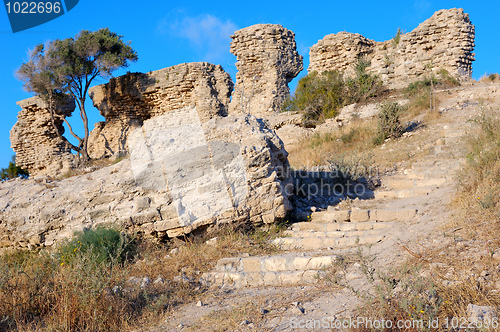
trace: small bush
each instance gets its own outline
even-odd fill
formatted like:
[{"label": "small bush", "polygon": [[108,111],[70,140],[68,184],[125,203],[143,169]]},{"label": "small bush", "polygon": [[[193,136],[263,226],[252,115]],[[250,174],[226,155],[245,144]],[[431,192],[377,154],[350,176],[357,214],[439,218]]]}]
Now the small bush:
[{"label": "small bush", "polygon": [[404,128],[401,122],[401,117],[406,107],[401,106],[396,102],[393,103],[388,103],[380,105],[380,111],[378,115],[379,127],[378,135],[375,138],[374,143],[378,145],[383,143],[385,139],[390,138],[397,138],[401,136],[404,132]]},{"label": "small bush", "polygon": [[72,240],[60,247],[58,251],[60,256],[61,264],[69,264],[79,256],[89,254],[97,264],[104,262],[108,262],[122,264],[133,256],[134,245],[133,241],[126,235],[114,229],[100,228],[93,230],[86,230],[82,232],[77,232]]}]

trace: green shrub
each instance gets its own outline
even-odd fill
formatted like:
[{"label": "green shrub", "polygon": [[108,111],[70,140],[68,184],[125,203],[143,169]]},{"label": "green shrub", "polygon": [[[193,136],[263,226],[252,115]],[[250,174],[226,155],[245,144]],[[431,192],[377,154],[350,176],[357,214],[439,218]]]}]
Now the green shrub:
[{"label": "green shrub", "polygon": [[497,80],[498,79],[500,79],[500,75],[497,73],[491,73],[487,75],[488,79],[493,82]]},{"label": "green shrub", "polygon": [[354,67],[355,75],[353,78],[349,77],[345,79],[345,83],[347,87],[347,104],[363,101],[376,96],[381,93],[382,88],[382,84],[378,76],[371,74],[366,72],[366,69],[370,66],[370,62],[364,59],[360,58]]},{"label": "green shrub", "polygon": [[296,89],[294,97],[285,101],[283,108],[286,111],[299,111],[303,112],[303,118],[305,122],[312,120],[323,120],[336,116],[339,108],[343,106],[343,96],[344,86],[343,75],[337,71],[329,71],[319,74],[314,71],[300,80]]},{"label": "green shrub", "polygon": [[378,145],[383,143],[385,139],[390,138],[397,138],[401,136],[404,132],[404,128],[401,122],[401,117],[406,107],[401,106],[396,102],[393,103],[388,103],[380,105],[380,111],[378,115],[379,129],[378,134],[375,139],[374,143]]},{"label": "green shrub", "polygon": [[338,114],[339,109],[346,105],[353,103],[360,102],[378,95],[383,91],[382,84],[378,76],[366,72],[366,69],[371,63],[363,59],[359,59],[354,68],[354,77],[347,77],[342,73],[338,71],[327,71],[320,74],[316,72],[311,73],[300,80],[293,96],[285,101],[283,105],[283,111],[297,111],[303,113],[303,121],[305,125],[312,124],[334,117]]},{"label": "green shrub", "polygon": [[122,264],[133,256],[134,246],[134,242],[126,235],[114,229],[100,228],[93,230],[86,230],[82,232],[76,232],[74,238],[59,248],[58,252],[60,256],[61,265],[66,264],[70,264],[78,257],[82,255],[90,255],[97,264],[107,262]]},{"label": "green shrub", "polygon": [[9,166],[6,168],[2,168],[0,171],[0,180],[4,181],[5,180],[13,179],[19,177],[23,178],[27,178],[29,177],[29,173],[25,170],[21,169],[21,167],[17,166],[16,163],[15,159],[16,159],[15,155],[14,155],[9,163]]},{"label": "green shrub", "polygon": [[394,36],[392,40],[393,44],[394,47],[398,45],[400,41],[401,37],[403,33],[401,29],[399,28],[398,27],[396,35]]}]

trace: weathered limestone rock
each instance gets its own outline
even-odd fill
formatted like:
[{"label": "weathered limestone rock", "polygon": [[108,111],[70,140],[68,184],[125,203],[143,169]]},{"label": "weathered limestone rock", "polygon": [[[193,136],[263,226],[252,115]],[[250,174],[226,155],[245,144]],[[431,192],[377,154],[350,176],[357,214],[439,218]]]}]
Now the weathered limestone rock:
[{"label": "weathered limestone rock", "polygon": [[91,88],[89,92],[94,104],[107,121],[97,123],[89,138],[89,154],[93,159],[128,153],[127,138],[131,131],[141,126],[145,120],[168,113],[173,110],[189,106],[196,106],[200,119],[204,122],[218,115],[226,115],[233,84],[231,78],[220,65],[215,65],[203,62],[196,63],[186,63],[147,73],[131,73],[111,79],[109,83]]},{"label": "weathered limestone rock", "polygon": [[18,179],[0,184],[0,247],[12,246],[25,247],[48,246],[72,235],[75,230],[94,227],[101,224],[113,224],[133,233],[143,233],[148,236],[163,237],[173,237],[188,233],[204,225],[236,222],[269,223],[284,218],[291,207],[289,200],[291,180],[287,171],[288,167],[287,155],[282,142],[264,122],[250,115],[242,116],[215,117],[204,123],[195,107],[187,107],[145,120],[142,127],[133,130],[129,137],[131,149],[130,157],[117,164],[86,174],[59,181],[31,178],[27,180]]},{"label": "weathered limestone rock", "polygon": [[[30,175],[47,174],[55,174],[67,171],[71,168],[75,158],[71,151],[70,147],[58,137],[51,121],[51,117],[46,102],[42,99],[38,97],[33,97],[17,102],[22,109],[18,115],[18,121],[11,130],[10,134],[11,146],[16,154],[16,164],[24,169],[28,170]],[[63,121],[64,117],[70,117],[75,107],[75,102],[71,101],[64,104],[56,105],[55,122],[61,133],[64,133]]]},{"label": "weathered limestone rock", "polygon": [[236,31],[233,36],[230,50],[237,58],[237,69],[235,90],[233,94],[229,109],[230,114],[237,114],[248,113],[259,117],[271,114],[279,110],[284,100],[289,94],[288,84],[303,68],[303,57],[296,52],[295,34],[279,25],[269,24],[258,24]]},{"label": "weathered limestone rock", "polygon": [[472,71],[475,29],[469,19],[469,15],[461,9],[451,9],[438,11],[412,31],[402,35],[398,43],[392,40],[381,42],[370,40],[358,34],[343,32],[326,36],[311,48],[309,72],[322,72],[330,70],[352,71],[353,65],[361,56],[372,63],[366,70],[380,75],[381,79],[391,87],[403,87],[412,82],[429,76],[431,71],[435,74],[445,69],[451,76],[461,80],[470,78]]}]

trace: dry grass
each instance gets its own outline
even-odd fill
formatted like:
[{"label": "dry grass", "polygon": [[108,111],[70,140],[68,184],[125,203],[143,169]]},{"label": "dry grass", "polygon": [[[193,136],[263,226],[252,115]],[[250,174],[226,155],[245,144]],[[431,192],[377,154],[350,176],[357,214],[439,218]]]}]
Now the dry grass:
[{"label": "dry grass", "polygon": [[298,169],[307,168],[318,165],[323,165],[328,164],[331,159],[341,155],[367,155],[369,151],[373,149],[373,137],[375,137],[377,129],[375,120],[362,121],[353,121],[338,130],[325,133],[318,133],[305,137],[296,145],[289,149],[289,159],[291,166]]},{"label": "dry grass", "polygon": [[[115,260],[98,260],[95,250],[79,252],[75,245],[75,255],[69,259],[65,256],[68,251],[60,249],[50,251],[44,250],[39,252],[17,251],[4,253],[0,262],[0,331],[125,331],[155,324],[171,310],[180,304],[191,301],[207,292],[207,288],[200,280],[201,274],[212,269],[219,258],[248,253],[253,255],[274,253],[277,249],[269,244],[269,239],[279,233],[279,229],[240,231],[230,228],[223,228],[207,234],[163,244],[154,244],[142,240],[135,249],[135,256],[131,260],[121,263]],[[148,277],[152,281],[160,277],[165,281],[142,288],[128,280],[132,277],[141,278]],[[207,245],[206,241],[217,236],[217,241]],[[179,250],[175,253],[170,252],[174,248]]]},{"label": "dry grass", "polygon": [[[441,323],[454,318],[469,317],[466,311],[468,304],[500,308],[500,274],[498,258],[492,255],[500,252],[500,215],[498,211],[500,204],[500,118],[497,112],[484,112],[473,120],[477,125],[477,132],[467,138],[466,142],[468,150],[467,163],[461,172],[460,181],[460,190],[453,203],[456,213],[444,236],[443,245],[427,249],[421,246],[414,248],[402,247],[411,256],[407,263],[385,274],[377,274],[373,279],[376,292],[364,297],[364,305],[358,309],[359,316],[396,321],[412,319],[427,321],[438,318]],[[425,328],[411,327],[397,330],[404,331],[415,331],[430,330]],[[370,262],[362,257],[360,265],[370,266]],[[449,331],[442,324],[436,331]],[[369,331],[373,329],[361,328],[356,331]]]},{"label": "dry grass", "polygon": [[490,73],[486,74],[482,77],[480,79],[481,82],[493,83],[497,83],[500,82],[500,74],[496,73]]}]

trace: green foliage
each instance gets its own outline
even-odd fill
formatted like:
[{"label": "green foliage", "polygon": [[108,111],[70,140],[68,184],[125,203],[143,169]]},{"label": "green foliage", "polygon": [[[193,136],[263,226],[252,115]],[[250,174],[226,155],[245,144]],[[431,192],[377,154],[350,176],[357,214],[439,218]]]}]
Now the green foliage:
[{"label": "green foliage", "polygon": [[404,128],[401,122],[401,117],[404,111],[405,111],[405,107],[401,106],[396,102],[392,103],[388,103],[380,105],[380,111],[378,115],[379,129],[378,134],[375,139],[374,143],[378,145],[383,143],[385,139],[390,138],[397,138],[401,136],[404,132]]},{"label": "green foliage", "polygon": [[497,73],[490,73],[487,75],[488,79],[489,80],[493,82],[497,80],[500,80],[500,75]]},{"label": "green foliage", "polygon": [[[46,100],[48,103],[53,125],[59,137],[65,140],[71,148],[83,156],[84,161],[88,160],[87,146],[89,133],[88,120],[85,108],[85,102],[89,88],[96,77],[109,77],[114,70],[127,66],[129,61],[137,61],[137,54],[128,43],[124,42],[121,37],[107,28],[103,28],[94,32],[83,30],[74,38],[69,38],[61,40],[49,41],[44,45],[39,43],[29,54],[29,60],[21,65],[17,72],[18,78],[24,82],[24,89]],[[75,134],[67,121],[65,121],[69,128],[71,133],[78,142],[77,146],[72,144],[59,132],[54,120],[57,99],[71,98],[75,100],[79,108],[85,131],[83,139]]]},{"label": "green foliage", "polygon": [[302,78],[299,82],[293,97],[286,100],[283,106],[283,111],[296,111],[303,112],[303,120],[305,124],[313,123],[334,117],[338,114],[338,110],[344,106],[353,103],[363,101],[369,98],[374,97],[381,93],[382,89],[382,84],[379,78],[375,75],[370,74],[366,72],[366,68],[371,64],[367,61],[360,59],[356,64],[354,69],[355,73],[354,77],[345,77],[343,73],[336,71],[327,71],[320,74],[313,72]]},{"label": "green foliage", "polygon": [[16,165],[15,159],[15,155],[14,155],[9,163],[9,166],[6,168],[2,168],[0,171],[0,180],[4,181],[7,180],[19,177],[24,178],[25,178],[29,177],[29,173],[25,170],[21,169],[21,167],[17,166]]},{"label": "green foliage", "polygon": [[299,111],[303,112],[303,117],[305,122],[312,120],[322,120],[336,116],[339,108],[342,106],[343,79],[341,74],[336,71],[329,71],[321,74],[314,72],[304,77],[300,80],[296,89],[294,97],[284,101],[283,109],[287,111]]},{"label": "green foliage", "polygon": [[75,261],[79,261],[82,255],[91,257],[97,264],[108,262],[122,264],[127,260],[133,256],[134,248],[134,242],[126,235],[114,229],[102,228],[98,228],[94,230],[87,230],[75,233],[75,237],[70,241],[59,248],[58,252],[60,257],[61,265],[70,264]]},{"label": "green foliage", "polygon": [[408,85],[408,87],[404,90],[407,95],[412,96],[424,92],[428,93],[430,89],[431,85],[436,85],[439,83],[438,79],[434,78],[426,78],[422,80],[416,81]]},{"label": "green foliage", "polygon": [[398,45],[400,41],[401,37],[402,33],[403,34],[401,29],[399,28],[398,27],[396,35],[394,36],[392,40],[393,44],[394,47]]},{"label": "green foliage", "polygon": [[345,79],[345,83],[347,87],[347,95],[346,102],[349,104],[354,102],[358,102],[363,101],[367,99],[375,97],[381,93],[382,88],[382,84],[378,76],[366,72],[366,69],[370,66],[370,62],[362,58],[360,58],[355,65],[354,69],[355,73],[354,77],[349,77]]}]

